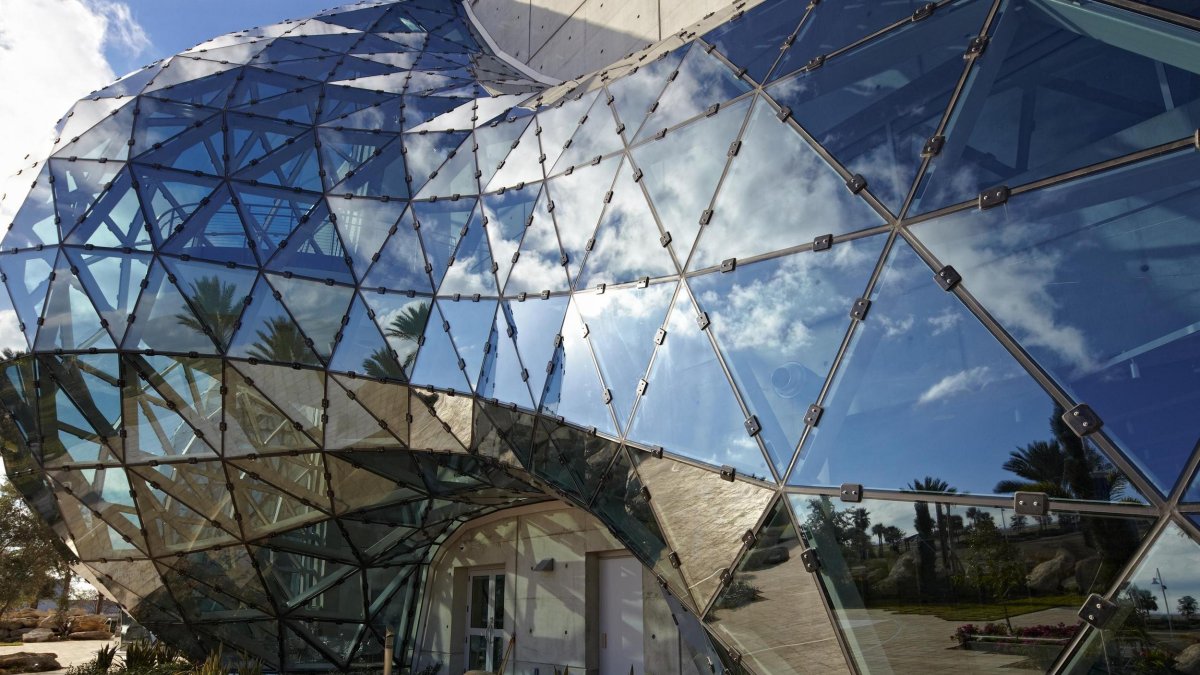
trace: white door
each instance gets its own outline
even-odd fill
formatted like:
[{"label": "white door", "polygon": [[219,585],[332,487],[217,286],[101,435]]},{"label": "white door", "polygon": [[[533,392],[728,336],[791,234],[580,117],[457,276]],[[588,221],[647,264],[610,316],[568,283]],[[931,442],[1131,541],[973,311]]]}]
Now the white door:
[{"label": "white door", "polygon": [[642,567],[632,556],[599,559],[599,675],[629,675],[631,671],[637,675],[643,675],[644,652],[643,648]]},{"label": "white door", "polygon": [[506,627],[504,623],[504,574],[501,570],[471,574],[469,580],[469,601],[467,609],[467,670],[494,671],[499,668],[508,640]]}]

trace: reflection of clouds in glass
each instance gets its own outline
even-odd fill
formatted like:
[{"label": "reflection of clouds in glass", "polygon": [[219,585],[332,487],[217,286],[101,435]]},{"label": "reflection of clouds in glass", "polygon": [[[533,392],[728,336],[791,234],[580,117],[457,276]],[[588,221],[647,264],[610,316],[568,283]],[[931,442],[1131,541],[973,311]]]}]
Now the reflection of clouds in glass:
[{"label": "reflection of clouds in glass", "polygon": [[878,323],[884,327],[884,336],[890,338],[900,336],[906,334],[915,324],[915,317],[908,315],[903,318],[897,319],[887,316],[878,317]]},{"label": "reflection of clouds in glass", "polygon": [[509,279],[504,291],[507,296],[522,292],[539,292],[543,290],[565,290],[567,280],[560,262],[560,252],[558,238],[550,215],[545,206],[545,194],[543,194],[534,210],[533,223],[525,229],[518,260],[513,266]]},{"label": "reflection of clouds in glass", "polygon": [[571,269],[577,269],[587,240],[594,235],[604,205],[603,196],[611,182],[619,161],[615,156],[596,166],[588,166],[575,171],[569,176],[561,176],[547,181],[549,194],[555,204],[554,219],[563,249],[571,258]]},{"label": "reflection of clouds in glass", "polygon": [[992,381],[991,370],[988,366],[980,366],[961,371],[945,377],[933,385],[919,396],[916,404],[921,405],[968,391],[981,389]]},{"label": "reflection of clouds in glass", "polygon": [[444,294],[452,293],[471,294],[477,293],[484,294],[494,294],[496,290],[490,268],[490,259],[485,252],[476,252],[466,257],[458,257],[448,269],[439,293]]},{"label": "reflection of clouds in glass", "polygon": [[640,138],[676,124],[696,115],[713,103],[722,103],[737,96],[748,88],[743,82],[735,78],[733,72],[722,62],[707,53],[701,45],[695,44],[681,62],[676,78],[667,85],[659,99],[657,107],[646,122],[646,126],[639,135]]},{"label": "reflection of clouds in glass", "polygon": [[927,320],[932,330],[934,336],[940,335],[951,330],[959,324],[962,319],[962,314],[956,313],[948,308],[941,313],[928,319]]},{"label": "reflection of clouds in glass", "polygon": [[631,167],[627,164],[618,172],[612,199],[604,212],[601,224],[596,232],[596,244],[587,261],[580,285],[593,286],[600,283],[617,283],[634,280],[643,276],[663,276],[676,272],[670,257],[658,242],[659,233],[648,205],[640,188],[634,181]]}]

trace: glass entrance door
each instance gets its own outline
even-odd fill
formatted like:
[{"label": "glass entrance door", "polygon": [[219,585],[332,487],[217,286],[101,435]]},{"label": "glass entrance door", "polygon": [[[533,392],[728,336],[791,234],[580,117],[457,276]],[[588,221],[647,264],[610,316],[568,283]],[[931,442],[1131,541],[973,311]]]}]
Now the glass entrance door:
[{"label": "glass entrance door", "polygon": [[470,576],[469,604],[467,608],[467,653],[468,669],[494,671],[499,667],[507,642],[507,633],[504,621],[504,573],[493,571],[474,574]]}]

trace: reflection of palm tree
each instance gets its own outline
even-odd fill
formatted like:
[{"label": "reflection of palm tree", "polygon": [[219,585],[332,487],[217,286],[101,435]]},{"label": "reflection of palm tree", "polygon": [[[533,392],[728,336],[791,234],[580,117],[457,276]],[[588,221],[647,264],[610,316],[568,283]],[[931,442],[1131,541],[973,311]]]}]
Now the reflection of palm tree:
[{"label": "reflection of palm tree", "polygon": [[265,330],[261,329],[256,332],[258,339],[248,350],[250,356],[264,360],[291,363],[313,363],[312,352],[305,343],[305,338],[295,323],[285,316],[279,316],[269,320]]},{"label": "reflection of palm tree", "polygon": [[995,491],[1004,493],[1022,491],[1045,492],[1049,497],[1070,498],[1072,493],[1066,483],[1066,458],[1062,448],[1057,441],[1036,441],[1024,447],[1011,452],[1009,460],[1004,463],[1003,469],[1019,476],[1022,480],[1002,480],[995,487]]},{"label": "reflection of palm tree", "polygon": [[390,349],[385,346],[372,353],[362,364],[366,374],[374,378],[382,378],[400,380],[405,380],[404,374],[392,356]]},{"label": "reflection of palm tree", "polygon": [[222,283],[217,276],[206,276],[191,283],[191,300],[198,317],[185,313],[176,314],[176,320],[182,325],[200,333],[211,333],[223,347],[227,346],[236,326],[242,303],[235,298],[237,287],[233,284]]},{"label": "reflection of palm tree", "polygon": [[[943,565],[945,570],[950,571],[950,549],[949,534],[947,522],[947,515],[941,503],[935,503],[936,521]],[[937,478],[927,476],[923,479],[915,480],[910,483],[909,489],[920,492],[930,492],[952,494],[958,492],[945,481]]]},{"label": "reflection of palm tree", "polygon": [[881,523],[877,523],[871,527],[871,533],[877,536],[879,544],[879,555],[882,556],[884,544],[884,535],[887,528]]},{"label": "reflection of palm tree", "polygon": [[396,316],[392,320],[384,333],[386,338],[395,338],[407,344],[408,349],[404,355],[402,364],[406,371],[410,369],[416,357],[416,347],[428,321],[431,305],[426,302],[407,306]]}]

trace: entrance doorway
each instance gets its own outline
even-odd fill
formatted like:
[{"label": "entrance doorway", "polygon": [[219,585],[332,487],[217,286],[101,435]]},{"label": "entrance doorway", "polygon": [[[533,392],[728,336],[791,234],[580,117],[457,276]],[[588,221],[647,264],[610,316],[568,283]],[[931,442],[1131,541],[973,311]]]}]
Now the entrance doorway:
[{"label": "entrance doorway", "polygon": [[599,675],[640,675],[644,674],[642,583],[642,565],[631,556],[599,558]]},{"label": "entrance doorway", "polygon": [[508,634],[504,621],[505,576],[502,570],[471,572],[469,579],[469,603],[467,609],[467,670],[495,671],[500,665],[508,640]]}]

